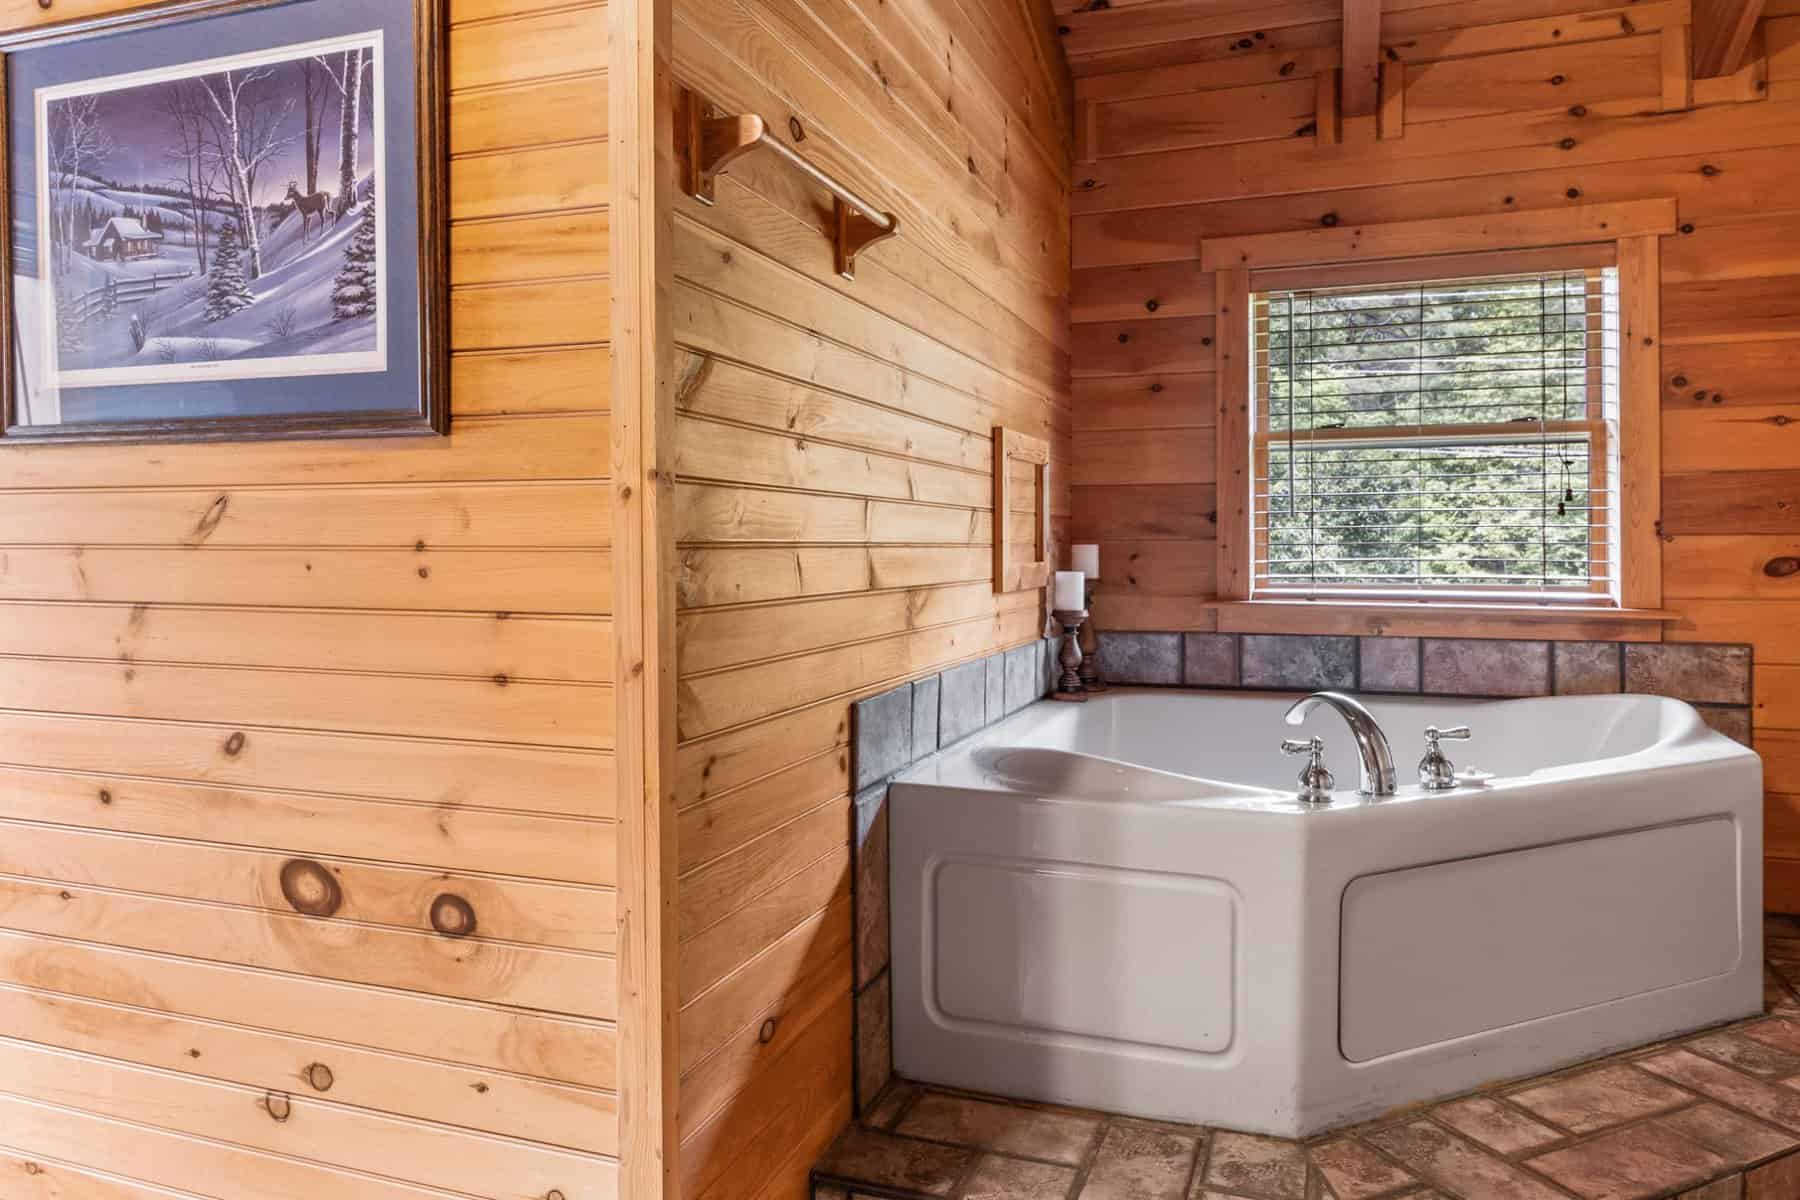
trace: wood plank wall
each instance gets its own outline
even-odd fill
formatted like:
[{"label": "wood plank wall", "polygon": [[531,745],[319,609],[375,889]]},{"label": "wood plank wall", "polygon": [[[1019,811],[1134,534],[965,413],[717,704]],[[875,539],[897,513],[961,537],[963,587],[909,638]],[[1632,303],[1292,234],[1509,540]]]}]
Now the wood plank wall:
[{"label": "wood plank wall", "polygon": [[[607,9],[600,3],[452,0],[453,433],[448,439],[137,447],[0,447],[0,1015],[0,1176],[7,1196],[421,1199],[436,1196],[601,1200],[616,1195],[614,832],[607,472]],[[279,887],[281,866],[296,857],[322,862],[342,885],[343,909],[328,921],[296,915]],[[129,7],[129,3],[4,1],[6,27]],[[446,892],[472,904],[478,931],[456,941],[433,932],[428,910]]]},{"label": "wood plank wall", "polygon": [[1686,615],[1667,638],[1755,645],[1755,737],[1767,766],[1770,905],[1800,910],[1800,573],[1784,573],[1800,545],[1800,81],[1800,3],[1770,2],[1750,64],[1734,78],[1694,81],[1662,52],[1691,19],[1685,0],[1606,4],[1583,0],[1386,0],[1380,33],[1390,77],[1383,117],[1331,127],[1334,113],[1315,109],[1315,76],[1338,66],[1338,0],[1313,0],[1232,12],[1190,0],[1162,0],[1090,11],[1059,0],[1084,140],[1072,200],[1075,495],[1072,537],[1103,543],[1104,623],[1112,628],[1207,630],[1214,583],[1213,294],[1196,262],[1202,238],[1664,196],[1678,198],[1682,234],[1663,242],[1663,516],[1665,602]]},{"label": "wood plank wall", "polygon": [[[804,1196],[806,1170],[852,1111],[849,709],[855,697],[1042,634],[1041,592],[993,594],[990,429],[1000,423],[1053,440],[1055,536],[1062,541],[1068,516],[1067,87],[1047,7],[1036,0],[676,0],[674,73],[720,107],[761,113],[780,137],[898,215],[902,233],[861,257],[853,284],[833,275],[825,195],[766,157],[741,158],[719,182],[716,208],[681,198],[676,210],[673,316],[677,346],[678,837],[680,934],[681,1186],[688,1200]],[[1026,538],[1031,518],[1021,512],[1007,522]]]}]

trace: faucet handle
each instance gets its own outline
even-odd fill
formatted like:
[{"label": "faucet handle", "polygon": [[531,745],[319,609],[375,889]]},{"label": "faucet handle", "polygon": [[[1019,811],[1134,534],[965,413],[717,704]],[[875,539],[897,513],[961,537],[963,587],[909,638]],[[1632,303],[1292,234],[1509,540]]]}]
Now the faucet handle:
[{"label": "faucet handle", "polygon": [[1287,755],[1309,755],[1308,761],[1300,773],[1297,799],[1303,804],[1318,805],[1331,803],[1335,780],[1324,762],[1324,742],[1322,738],[1314,736],[1306,739],[1283,739],[1280,749]]},{"label": "faucet handle", "polygon": [[1441,740],[1469,740],[1472,736],[1472,730],[1466,725],[1443,729],[1431,724],[1424,730],[1427,741],[1426,751],[1418,766],[1421,786],[1430,791],[1448,791],[1458,786],[1454,765],[1443,752],[1440,744]]}]

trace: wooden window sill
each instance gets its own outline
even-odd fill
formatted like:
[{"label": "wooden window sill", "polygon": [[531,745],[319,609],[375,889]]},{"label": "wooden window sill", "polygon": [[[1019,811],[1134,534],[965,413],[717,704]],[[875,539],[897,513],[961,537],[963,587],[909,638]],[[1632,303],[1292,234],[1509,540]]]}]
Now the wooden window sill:
[{"label": "wooden window sill", "polygon": [[1590,605],[1533,604],[1478,601],[1269,598],[1249,601],[1203,601],[1204,606],[1214,611],[1219,632],[1237,633],[1451,637],[1555,640],[1661,641],[1664,623],[1681,620],[1681,613],[1665,609],[1628,609]]}]

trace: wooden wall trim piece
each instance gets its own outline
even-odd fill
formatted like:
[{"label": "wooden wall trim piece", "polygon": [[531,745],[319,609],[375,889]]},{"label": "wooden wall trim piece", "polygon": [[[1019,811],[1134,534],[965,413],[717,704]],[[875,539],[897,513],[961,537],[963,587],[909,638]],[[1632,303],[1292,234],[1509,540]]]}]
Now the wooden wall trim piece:
[{"label": "wooden wall trim piece", "polygon": [[1221,600],[1248,600],[1250,592],[1250,515],[1249,434],[1250,382],[1248,354],[1251,324],[1248,269],[1232,265],[1217,272],[1215,282],[1217,321],[1215,331],[1216,389],[1218,412],[1216,425],[1217,483],[1216,592]]},{"label": "wooden wall trim piece", "polygon": [[609,62],[610,158],[614,189],[612,424],[615,668],[617,703],[619,1048],[621,1195],[637,1200],[673,1200],[678,1194],[678,944],[676,836],[672,780],[675,750],[674,537],[674,392],[671,320],[673,213],[677,184],[673,142],[672,0],[612,0]]},{"label": "wooden wall trim piece", "polygon": [[1341,138],[1340,117],[1338,103],[1340,71],[1337,67],[1318,71],[1315,75],[1315,137],[1318,145],[1337,145]]},{"label": "wooden wall trim piece", "polygon": [[[1051,496],[1049,443],[1041,438],[995,425],[992,431],[993,462],[992,476],[994,527],[993,538],[994,592],[1002,593],[1042,588],[1048,581],[1052,565],[1050,521]],[[1027,463],[1034,486],[1031,502],[1034,555],[1030,561],[1020,559],[1003,521],[1018,506],[1011,463]]]},{"label": "wooden wall trim piece", "polygon": [[1397,58],[1384,63],[1381,68],[1380,101],[1378,120],[1379,137],[1385,141],[1403,136],[1405,120],[1406,63]]},{"label": "wooden wall trim piece", "polygon": [[1463,217],[1451,217],[1360,226],[1340,225],[1295,231],[1210,239],[1201,245],[1201,269],[1217,271],[1232,267],[1262,268],[1322,264],[1576,244],[1675,233],[1677,216],[1675,199],[1662,198]]},{"label": "wooden wall trim piece", "polygon": [[1660,35],[1661,108],[1665,111],[1677,111],[1692,107],[1694,100],[1694,82],[1690,59],[1691,27],[1684,25],[1671,25],[1663,29]]},{"label": "wooden wall trim piece", "polygon": [[1621,603],[1628,608],[1660,608],[1663,598],[1661,514],[1662,453],[1661,422],[1661,294],[1660,239],[1652,234],[1621,238],[1617,246],[1621,313],[1620,490]]},{"label": "wooden wall trim piece", "polygon": [[1344,0],[1342,16],[1342,81],[1340,109],[1345,118],[1371,116],[1377,111],[1380,95],[1381,0]]}]

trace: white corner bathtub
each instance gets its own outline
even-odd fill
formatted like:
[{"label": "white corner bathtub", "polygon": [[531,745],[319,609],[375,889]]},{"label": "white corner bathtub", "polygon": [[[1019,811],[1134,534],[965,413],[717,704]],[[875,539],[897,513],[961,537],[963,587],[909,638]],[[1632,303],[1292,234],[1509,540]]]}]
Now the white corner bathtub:
[{"label": "white corner bathtub", "polygon": [[[1078,706],[1041,702],[900,777],[890,794],[895,1070],[908,1078],[1027,1098],[1300,1138],[1401,1105],[1556,1066],[1761,1011],[1761,766],[1756,754],[1706,727],[1687,704],[1645,695],[1491,701],[1367,699],[1394,747],[1400,794],[1374,802],[1356,796],[1357,760],[1344,720],[1322,707],[1297,731],[1281,721],[1294,696],[1117,690]],[[1428,794],[1414,783],[1426,724],[1473,726],[1473,741],[1445,744],[1458,766],[1494,773],[1490,784]],[[1304,808],[1293,797],[1299,762],[1278,753],[1283,736],[1321,734],[1340,787],[1329,807]]]}]

